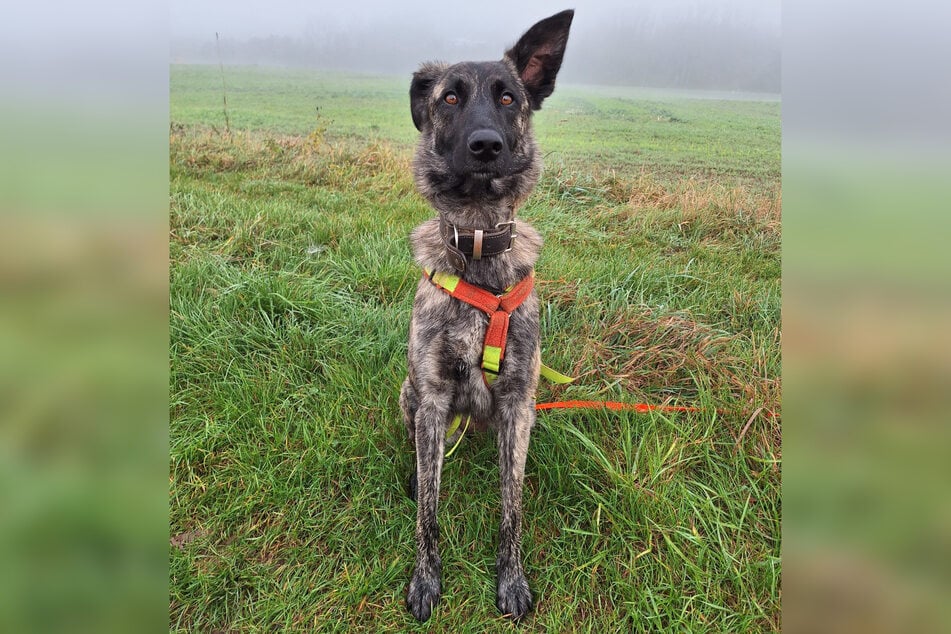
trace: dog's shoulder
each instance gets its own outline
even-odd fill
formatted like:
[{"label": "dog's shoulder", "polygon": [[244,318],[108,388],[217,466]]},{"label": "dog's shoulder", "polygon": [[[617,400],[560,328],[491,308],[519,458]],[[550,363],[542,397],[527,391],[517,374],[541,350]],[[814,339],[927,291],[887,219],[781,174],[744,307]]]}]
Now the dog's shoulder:
[{"label": "dog's shoulder", "polygon": [[437,218],[433,218],[417,226],[412,232],[410,238],[414,259],[418,266],[432,270],[448,270],[449,263],[445,253],[445,247],[440,233],[439,222]]}]

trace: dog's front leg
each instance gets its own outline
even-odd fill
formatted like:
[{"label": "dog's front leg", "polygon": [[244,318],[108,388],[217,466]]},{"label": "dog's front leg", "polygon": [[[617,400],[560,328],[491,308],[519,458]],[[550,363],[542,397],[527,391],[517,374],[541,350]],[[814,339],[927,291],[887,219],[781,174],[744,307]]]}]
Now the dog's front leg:
[{"label": "dog's front leg", "polygon": [[523,569],[521,559],[521,511],[522,489],[530,433],[536,415],[531,401],[500,407],[500,418],[498,432],[498,445],[501,488],[502,514],[499,535],[499,548],[497,560],[497,606],[500,611],[514,620],[519,620],[532,609],[532,597]]},{"label": "dog's front leg", "polygon": [[427,621],[441,594],[441,561],[438,550],[439,529],[437,521],[437,508],[445,439],[444,435],[449,415],[449,403],[434,399],[424,399],[416,413],[415,427],[417,493],[417,518],[416,531],[417,553],[415,564],[406,599],[408,610],[420,621]]}]

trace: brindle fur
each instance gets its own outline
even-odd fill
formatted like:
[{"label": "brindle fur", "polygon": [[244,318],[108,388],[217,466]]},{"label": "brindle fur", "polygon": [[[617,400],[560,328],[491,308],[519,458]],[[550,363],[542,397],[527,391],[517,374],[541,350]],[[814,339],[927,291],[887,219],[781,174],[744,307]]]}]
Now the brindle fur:
[{"label": "brindle fur", "polygon": [[[406,600],[409,611],[422,622],[428,619],[441,594],[441,561],[438,549],[437,507],[447,428],[455,413],[471,414],[477,425],[495,429],[499,454],[502,510],[497,561],[497,608],[516,621],[527,614],[533,603],[521,560],[521,496],[530,432],[535,420],[534,399],[540,362],[538,300],[534,291],[511,315],[505,356],[498,379],[489,390],[483,380],[480,364],[488,318],[483,312],[451,297],[423,278],[416,291],[409,337],[408,375],[401,388],[400,403],[409,437],[416,451],[416,472],[411,476],[410,494],[417,499],[417,556]],[[542,168],[531,127],[531,115],[553,91],[574,11],[565,11],[535,24],[498,62],[426,63],[414,74],[410,89],[412,120],[421,133],[413,165],[417,188],[447,222],[462,228],[492,230],[498,223],[510,221],[538,180]],[[468,261],[462,278],[473,284],[497,292],[531,274],[543,243],[536,230],[520,220],[513,248],[507,253]],[[411,237],[415,260],[423,268],[453,272],[437,218],[416,227]],[[475,141],[479,139],[497,140],[490,153]],[[505,106],[502,93],[510,93],[514,102]],[[455,105],[445,100],[448,91],[457,96]]]}]

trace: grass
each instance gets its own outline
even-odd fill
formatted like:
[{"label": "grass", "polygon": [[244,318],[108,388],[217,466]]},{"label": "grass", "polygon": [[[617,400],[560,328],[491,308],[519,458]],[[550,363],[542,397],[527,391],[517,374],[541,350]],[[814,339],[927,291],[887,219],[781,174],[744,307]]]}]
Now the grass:
[{"label": "grass", "polygon": [[[501,620],[494,607],[494,563],[499,500],[496,454],[491,438],[471,435],[446,466],[440,508],[444,578],[443,600],[428,624],[417,625],[402,606],[414,554],[415,507],[402,488],[413,463],[397,407],[412,297],[419,274],[411,262],[407,234],[432,212],[414,191],[409,166],[414,133],[406,104],[406,78],[372,78],[260,69],[226,69],[232,134],[225,134],[217,67],[173,67],[171,75],[171,276],[170,621],[174,631],[492,631],[516,628]],[[547,170],[521,215],[546,235],[546,247],[538,267],[544,359],[580,378],[572,387],[541,386],[539,400],[591,398],[702,406],[697,414],[649,414],[566,411],[540,414],[527,467],[524,536],[525,563],[538,606],[523,631],[778,631],[780,564],[780,267],[779,104],[651,97],[569,87],[551,98],[535,123]]]}]

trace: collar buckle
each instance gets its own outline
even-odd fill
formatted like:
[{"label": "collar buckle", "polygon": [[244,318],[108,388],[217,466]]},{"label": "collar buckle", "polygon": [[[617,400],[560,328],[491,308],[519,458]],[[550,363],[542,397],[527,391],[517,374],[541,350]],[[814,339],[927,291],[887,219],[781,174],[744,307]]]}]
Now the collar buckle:
[{"label": "collar buckle", "polygon": [[495,229],[499,229],[499,228],[507,225],[511,227],[511,230],[509,246],[501,253],[506,253],[512,250],[514,246],[515,239],[518,237],[516,221],[513,218],[512,220],[500,222],[495,224]]}]

